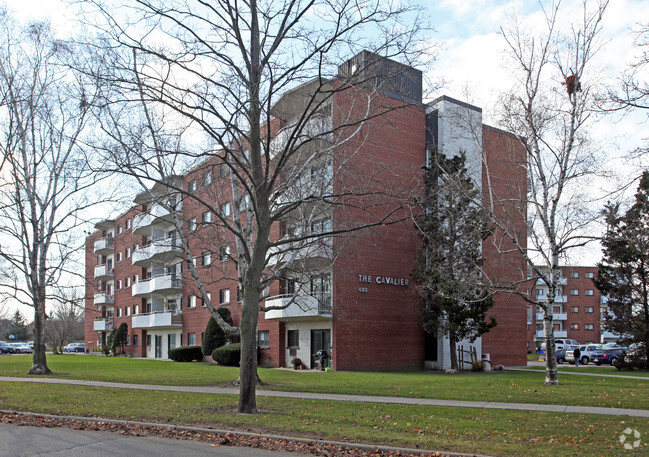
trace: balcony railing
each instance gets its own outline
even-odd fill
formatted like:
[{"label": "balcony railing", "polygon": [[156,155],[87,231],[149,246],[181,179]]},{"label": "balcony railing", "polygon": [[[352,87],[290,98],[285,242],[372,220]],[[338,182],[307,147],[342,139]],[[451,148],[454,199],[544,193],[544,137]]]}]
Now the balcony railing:
[{"label": "balcony railing", "polygon": [[[566,285],[567,283],[567,279],[564,277],[559,277],[557,283],[559,285]],[[546,287],[546,285],[544,281],[540,278],[537,278],[536,282],[536,286],[539,286]]]},{"label": "balcony railing", "polygon": [[106,293],[107,292],[99,292],[101,293],[96,293],[94,296],[94,304],[97,305],[104,305],[108,304],[110,305],[114,304],[114,295]]},{"label": "balcony railing", "polygon": [[93,329],[96,331],[112,331],[114,323],[113,319],[107,318],[97,318],[94,320]]},{"label": "balcony railing", "polygon": [[330,260],[334,258],[333,251],[333,243],[331,238],[327,237],[312,240],[307,242],[301,242],[302,246],[295,243],[295,247],[290,243],[284,245],[273,247],[269,250],[269,265],[275,265],[297,260],[318,259],[323,259]]},{"label": "balcony railing", "polygon": [[108,252],[112,252],[114,249],[114,238],[110,237],[106,237],[96,240],[94,243],[94,252],[100,254]]},{"label": "balcony railing", "polygon": [[[172,213],[166,208],[160,205],[153,204],[148,213],[144,213],[136,215],[133,220],[133,233],[137,234],[146,233],[151,225],[157,224],[161,222],[172,222]],[[180,214],[180,206],[179,204],[175,211]]]},{"label": "balcony railing", "polygon": [[181,256],[183,251],[182,249],[180,240],[175,237],[167,237],[165,238],[159,238],[152,240],[150,244],[139,248],[132,254],[132,261],[133,265],[139,265],[154,260],[158,260],[162,262],[170,261],[174,258]]},{"label": "balcony railing", "polygon": [[132,296],[144,296],[155,293],[162,294],[176,292],[182,288],[182,280],[176,276],[170,275],[160,275],[132,284]]},{"label": "balcony railing", "polygon": [[305,295],[284,295],[270,298],[265,301],[267,308],[276,307],[282,307],[282,309],[270,310],[265,313],[265,319],[286,319],[310,317],[324,317],[331,318],[333,310],[332,305],[331,294],[322,293],[317,296]]},{"label": "balcony railing", "polygon": [[[554,330],[554,337],[557,338],[566,338],[567,336],[567,330]],[[536,330],[536,337],[539,338],[545,338],[545,331],[543,330]]]},{"label": "balcony railing", "polygon": [[132,328],[149,328],[172,327],[182,327],[182,314],[178,311],[158,311],[150,313],[134,315],[132,318]]},{"label": "balcony railing", "polygon": [[[555,321],[563,321],[567,320],[567,314],[565,313],[554,313],[552,314],[554,322]],[[544,317],[543,313],[536,313],[536,320],[538,321],[542,321]]]},{"label": "balcony railing", "polygon": [[114,269],[113,267],[106,264],[102,265],[97,265],[95,268],[94,273],[94,277],[97,279],[110,278],[114,277]]}]

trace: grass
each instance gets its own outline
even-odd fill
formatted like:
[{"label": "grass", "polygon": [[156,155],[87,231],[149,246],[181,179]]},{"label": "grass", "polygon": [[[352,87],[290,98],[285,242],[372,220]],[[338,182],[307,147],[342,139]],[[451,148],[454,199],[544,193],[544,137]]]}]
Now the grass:
[{"label": "grass", "polygon": [[[632,376],[642,378],[649,378],[649,372],[643,371],[618,370],[614,367],[608,366],[607,365],[597,366],[590,364],[586,366],[580,365],[578,368],[573,365],[557,365],[558,371],[561,372],[568,372],[592,374],[604,374],[613,375]],[[528,369],[543,371],[545,370],[545,366],[527,366]]]},{"label": "grass", "polygon": [[[262,389],[271,390],[390,396],[458,400],[553,404],[644,409],[649,409],[649,382],[642,380],[584,376],[560,376],[560,386],[543,386],[544,373],[508,371],[497,374],[464,373],[456,375],[447,375],[439,373],[411,372],[307,372],[288,370],[260,369],[260,376],[268,384]],[[238,369],[199,363],[177,363],[143,359],[113,358],[90,356],[60,355],[48,357],[48,364],[55,373],[54,377],[119,382],[165,385],[180,385],[231,386],[238,375]],[[0,356],[0,376],[24,376],[31,365],[31,356]]]},{"label": "grass", "polygon": [[[51,385],[0,382],[0,402],[2,408],[56,414],[110,418],[250,430],[285,435],[369,443],[504,456],[553,456],[626,455],[618,440],[619,434],[628,427],[637,429],[646,437],[649,433],[649,420],[638,418],[532,412],[373,404],[269,398],[258,398],[259,415],[236,415],[236,397],[217,395],[135,391],[123,389],[106,389],[59,385],[54,390]],[[649,440],[645,439],[635,455],[646,455],[649,451]]]}]

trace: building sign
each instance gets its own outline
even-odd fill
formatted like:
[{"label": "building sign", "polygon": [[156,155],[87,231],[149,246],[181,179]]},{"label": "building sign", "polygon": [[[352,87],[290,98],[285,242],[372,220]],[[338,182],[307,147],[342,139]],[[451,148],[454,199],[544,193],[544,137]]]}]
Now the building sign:
[{"label": "building sign", "polygon": [[381,276],[363,275],[359,274],[358,276],[359,282],[364,285],[361,287],[359,287],[359,292],[367,293],[369,288],[364,286],[366,284],[371,284],[386,285],[407,287],[409,284],[409,279],[405,278],[398,278],[387,276]]}]

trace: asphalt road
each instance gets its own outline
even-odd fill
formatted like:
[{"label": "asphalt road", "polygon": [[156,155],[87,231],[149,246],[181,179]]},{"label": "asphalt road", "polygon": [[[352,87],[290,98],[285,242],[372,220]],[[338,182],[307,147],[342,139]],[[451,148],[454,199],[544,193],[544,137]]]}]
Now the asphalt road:
[{"label": "asphalt road", "polygon": [[131,437],[108,432],[79,431],[66,428],[48,428],[0,424],[0,457],[33,457],[37,456],[94,457],[170,456],[175,455],[187,457],[295,457],[294,453],[268,451],[261,449],[222,446],[214,447],[209,444],[182,440],[174,440],[152,437]]}]

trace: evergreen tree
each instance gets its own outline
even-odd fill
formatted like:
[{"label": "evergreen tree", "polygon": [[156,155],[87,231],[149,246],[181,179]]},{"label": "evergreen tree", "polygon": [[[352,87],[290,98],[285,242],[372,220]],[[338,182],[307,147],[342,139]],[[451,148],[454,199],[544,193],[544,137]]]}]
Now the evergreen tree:
[{"label": "evergreen tree", "polygon": [[[29,338],[29,331],[24,319],[21,313],[17,310],[16,310],[11,320],[9,330],[4,337],[14,342],[25,341]],[[13,338],[10,337],[11,334]]]},{"label": "evergreen tree", "polygon": [[422,203],[422,213],[416,220],[416,225],[423,240],[424,248],[418,259],[413,275],[424,301],[423,326],[427,334],[436,335],[440,332],[449,338],[451,354],[451,367],[457,369],[456,343],[464,339],[472,341],[496,325],[495,317],[486,317],[487,312],[493,305],[493,300],[483,283],[481,243],[492,232],[486,216],[479,205],[480,193],[469,176],[465,167],[466,159],[464,152],[449,158],[439,153],[433,155],[430,166],[426,171],[427,195]]},{"label": "evergreen tree", "polygon": [[[608,298],[609,311],[606,315],[606,324],[608,329],[620,335],[627,342],[644,342],[645,357],[649,354],[649,172],[645,171],[641,177],[634,203],[625,214],[620,214],[620,203],[609,203],[603,212],[607,226],[606,232],[602,241],[604,256],[602,262],[598,263],[599,271],[594,283],[601,293]],[[645,358],[648,369],[649,369],[649,358]]]},{"label": "evergreen tree", "polygon": [[124,354],[124,347],[128,333],[128,329],[127,324],[123,321],[115,331],[114,329],[114,336],[112,333],[112,350],[114,355],[117,356],[117,349],[120,348],[120,353]]},{"label": "evergreen tree", "polygon": [[[213,317],[210,317],[206,326],[203,337],[202,346],[202,353],[207,356],[211,356],[213,350],[227,344],[228,338],[226,334],[217,323]],[[224,321],[233,326],[233,322],[230,310],[226,308],[217,308],[216,312],[222,317]]]}]

